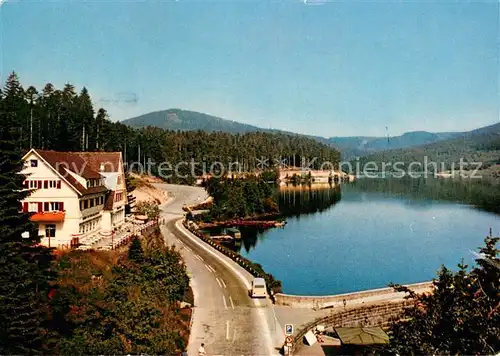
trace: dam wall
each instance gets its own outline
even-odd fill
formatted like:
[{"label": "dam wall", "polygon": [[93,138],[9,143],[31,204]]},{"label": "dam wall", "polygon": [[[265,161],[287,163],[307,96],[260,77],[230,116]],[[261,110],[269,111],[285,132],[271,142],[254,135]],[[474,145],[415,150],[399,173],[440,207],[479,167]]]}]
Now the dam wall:
[{"label": "dam wall", "polygon": [[[360,305],[361,304],[389,302],[396,301],[402,301],[407,293],[399,292],[395,292],[393,288],[382,288],[349,293],[325,296],[304,296],[279,293],[274,295],[276,305],[289,306],[289,307],[300,308],[320,309]],[[406,285],[408,288],[418,294],[432,292],[432,282],[422,282],[413,284]],[[346,305],[344,306],[344,300]]]}]

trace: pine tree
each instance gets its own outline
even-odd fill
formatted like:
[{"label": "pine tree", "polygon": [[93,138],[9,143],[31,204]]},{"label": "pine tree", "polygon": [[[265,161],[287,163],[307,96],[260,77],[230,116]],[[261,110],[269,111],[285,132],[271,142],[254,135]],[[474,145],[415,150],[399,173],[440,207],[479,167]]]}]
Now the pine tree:
[{"label": "pine tree", "polygon": [[81,133],[80,143],[81,141],[81,150],[84,151],[94,150],[96,145],[96,137],[94,117],[94,113],[90,96],[87,89],[84,87],[81,91],[80,95],[76,98],[75,103],[76,107],[74,121],[74,130]]},{"label": "pine tree", "polygon": [[137,262],[139,262],[143,261],[144,255],[144,254],[142,246],[140,239],[136,236],[135,235],[131,242],[131,244],[129,248],[128,255],[129,260]]},{"label": "pine tree", "polygon": [[102,108],[100,108],[97,113],[95,119],[94,136],[95,134],[95,147],[97,151],[105,149],[105,139],[110,140],[110,139],[109,135],[107,138],[105,131],[105,124],[107,120],[107,115],[106,111]]},{"label": "pine tree", "polygon": [[499,251],[496,247],[499,238],[486,237],[484,247],[480,249],[481,257],[476,260],[477,267],[469,271],[464,263],[458,264],[459,270],[455,273],[442,266],[434,283],[433,293],[426,295],[416,295],[405,287],[397,286],[395,290],[408,292],[410,299],[414,299],[415,304],[404,311],[400,320],[393,323],[390,329],[391,344],[389,347],[392,352],[399,354],[454,354],[496,354],[500,349],[500,264]]},{"label": "pine tree", "polygon": [[7,121],[2,120],[0,124],[4,127],[8,127],[12,129],[12,134],[16,134],[18,139],[17,147],[21,148],[24,144],[26,145],[29,141],[29,125],[26,119],[25,115],[27,107],[24,97],[24,90],[19,81],[19,78],[15,72],[12,72],[7,79],[4,89],[3,108],[5,114],[9,116],[9,120]]},{"label": "pine tree", "polygon": [[[51,261],[52,257],[49,249],[36,245],[36,237],[32,233],[30,238],[22,238],[23,232],[34,232],[33,226],[30,222],[28,214],[19,212],[20,200],[24,199],[28,193],[22,190],[24,176],[19,174],[23,167],[18,144],[15,139],[19,137],[17,127],[17,114],[15,108],[9,105],[17,102],[11,97],[10,101],[2,99],[0,103],[0,121],[2,125],[0,129],[0,176],[0,354],[25,354],[48,353],[50,334],[45,327],[47,319],[48,305],[48,294],[51,282],[54,278],[51,269]],[[12,87],[6,90],[8,96],[13,94]]]}]

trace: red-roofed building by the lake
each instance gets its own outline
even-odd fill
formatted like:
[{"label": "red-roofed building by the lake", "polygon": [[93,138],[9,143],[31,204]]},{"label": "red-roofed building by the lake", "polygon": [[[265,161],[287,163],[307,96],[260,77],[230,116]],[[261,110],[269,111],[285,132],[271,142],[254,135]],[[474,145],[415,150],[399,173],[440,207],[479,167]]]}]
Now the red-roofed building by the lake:
[{"label": "red-roofed building by the lake", "polygon": [[41,244],[48,246],[62,248],[67,248],[77,243],[80,238],[99,232],[110,232],[125,221],[126,190],[124,170],[121,152],[63,152],[32,149],[22,158],[25,162],[25,167],[22,172],[26,177],[23,188],[31,190],[31,194],[21,202],[21,209],[26,212],[34,212],[30,219],[38,225],[38,233],[41,237]]}]

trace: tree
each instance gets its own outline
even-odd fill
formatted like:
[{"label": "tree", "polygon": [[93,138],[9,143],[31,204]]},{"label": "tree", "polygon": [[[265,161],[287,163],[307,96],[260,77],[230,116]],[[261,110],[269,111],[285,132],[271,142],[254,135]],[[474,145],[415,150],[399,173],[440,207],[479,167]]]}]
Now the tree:
[{"label": "tree", "polygon": [[84,86],[79,95],[75,100],[75,110],[76,116],[73,118],[74,122],[74,129],[76,132],[80,132],[80,143],[81,145],[79,149],[83,151],[93,150],[97,146],[94,117],[94,112],[90,96],[87,89]]},{"label": "tree", "polygon": [[146,201],[142,201],[138,203],[137,202],[136,208],[137,212],[148,217],[149,220],[155,220],[159,218],[160,214],[160,210],[158,204],[152,202]]},{"label": "tree", "polygon": [[466,265],[460,264],[457,272],[453,272],[443,267],[439,272],[432,294],[417,296],[405,287],[395,286],[395,290],[409,293],[408,298],[414,300],[415,304],[404,311],[400,320],[396,321],[391,325],[390,332],[391,341],[390,350],[398,354],[497,354],[500,350],[500,266],[499,251],[496,247],[498,238],[486,237],[485,242],[485,247],[481,248],[476,267],[469,272]]},{"label": "tree", "polygon": [[140,262],[144,259],[144,254],[140,239],[136,236],[134,236],[131,242],[131,244],[128,251],[128,256],[129,260],[136,262]]},{"label": "tree", "polygon": [[[47,321],[49,292],[55,276],[51,268],[52,257],[50,249],[36,245],[38,241],[28,214],[19,212],[20,201],[28,195],[27,191],[22,191],[24,176],[19,174],[23,167],[19,150],[15,139],[19,137],[16,133],[17,117],[14,113],[13,107],[8,106],[16,101],[1,100],[0,105],[0,121],[2,125],[0,129],[0,284],[0,354],[26,354],[49,353],[51,332],[46,329]],[[25,239],[21,236],[25,232],[31,232],[31,237]],[[7,91],[12,95],[13,90],[12,85]]]}]

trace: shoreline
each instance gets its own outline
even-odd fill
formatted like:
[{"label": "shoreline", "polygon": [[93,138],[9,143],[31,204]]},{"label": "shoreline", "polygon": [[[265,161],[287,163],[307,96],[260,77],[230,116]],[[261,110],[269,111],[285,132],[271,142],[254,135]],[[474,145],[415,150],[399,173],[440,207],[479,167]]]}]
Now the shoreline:
[{"label": "shoreline", "polygon": [[254,216],[242,218],[238,218],[208,222],[198,221],[193,221],[198,225],[199,229],[208,229],[222,227],[244,227],[265,228],[282,227],[286,225],[286,221],[282,217],[281,213],[265,213]]}]

